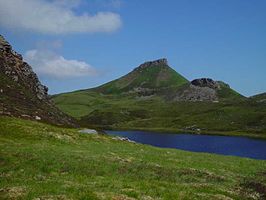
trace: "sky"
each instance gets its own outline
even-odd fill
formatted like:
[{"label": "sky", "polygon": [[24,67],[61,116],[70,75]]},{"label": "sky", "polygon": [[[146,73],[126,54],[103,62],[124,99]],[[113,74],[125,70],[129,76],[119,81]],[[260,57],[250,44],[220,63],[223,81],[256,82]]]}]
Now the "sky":
[{"label": "sky", "polygon": [[235,90],[246,96],[258,94],[266,91],[266,0],[140,0],[7,0],[0,0],[0,32],[10,43],[16,51],[20,53],[38,75],[42,83],[49,87],[49,93],[53,94],[94,87],[125,75],[143,62],[163,58],[167,58],[170,66],[189,80],[206,77],[226,82]]}]

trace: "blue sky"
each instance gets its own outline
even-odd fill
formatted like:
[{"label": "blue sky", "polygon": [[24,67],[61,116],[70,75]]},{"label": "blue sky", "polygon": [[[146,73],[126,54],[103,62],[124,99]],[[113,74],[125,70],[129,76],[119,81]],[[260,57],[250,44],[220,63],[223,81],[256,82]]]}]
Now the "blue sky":
[{"label": "blue sky", "polygon": [[[247,96],[259,93],[266,92],[266,0],[168,0],[162,1],[140,0],[17,0],[0,0],[0,31],[19,53],[23,54],[26,60],[31,64],[43,83],[48,86],[51,94],[93,87],[124,75],[145,61],[166,57],[171,67],[190,80],[203,77],[208,77],[226,82],[234,89]],[[39,10],[37,13],[29,12],[29,8]]]}]

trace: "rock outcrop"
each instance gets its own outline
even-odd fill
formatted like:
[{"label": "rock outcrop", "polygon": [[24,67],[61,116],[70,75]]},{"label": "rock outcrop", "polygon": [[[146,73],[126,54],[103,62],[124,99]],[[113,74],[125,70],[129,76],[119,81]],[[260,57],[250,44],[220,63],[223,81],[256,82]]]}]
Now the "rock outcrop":
[{"label": "rock outcrop", "polygon": [[67,125],[71,126],[75,125],[73,119],[68,116],[57,109],[49,99],[48,94],[48,88],[41,84],[37,76],[33,71],[30,65],[23,61],[23,57],[15,51],[13,50],[11,45],[0,34],[0,114],[13,116],[30,119],[36,120],[40,120],[60,125]]},{"label": "rock outcrop", "polygon": [[168,66],[168,62],[166,58],[162,58],[162,59],[155,60],[153,61],[149,61],[144,63],[139,66],[140,67],[135,68],[135,70],[139,70],[149,67],[164,66]]},{"label": "rock outcrop", "polygon": [[181,88],[180,88],[172,94],[170,99],[177,101],[204,101],[217,102],[221,100],[223,98],[221,94],[226,92],[226,98],[235,95],[233,91],[231,90],[229,85],[223,82],[219,81],[215,81],[209,78],[199,78],[201,79],[196,79],[185,85]]},{"label": "rock outcrop", "polygon": [[196,85],[190,84],[187,88],[182,91],[178,91],[178,92],[175,96],[174,100],[179,101],[218,101],[218,96],[216,90],[212,88],[208,87],[194,86]]},{"label": "rock outcrop", "polygon": [[23,60],[22,56],[13,50],[11,45],[0,35],[0,40],[1,62],[1,69],[0,67],[1,72],[14,81],[18,84],[25,87],[29,90],[34,94],[35,94],[38,99],[43,100],[48,99],[48,88],[40,83],[40,82],[37,76],[33,71],[30,65],[29,65],[25,62]]},{"label": "rock outcrop", "polygon": [[196,79],[192,81],[191,82],[192,85],[200,87],[206,87],[214,89],[218,89],[220,86],[218,82],[213,80],[209,78],[202,78],[200,79]]}]

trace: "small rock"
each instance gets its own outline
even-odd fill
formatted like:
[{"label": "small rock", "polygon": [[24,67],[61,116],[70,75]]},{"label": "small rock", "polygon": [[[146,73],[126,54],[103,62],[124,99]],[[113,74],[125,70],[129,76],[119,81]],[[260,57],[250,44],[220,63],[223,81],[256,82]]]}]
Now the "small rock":
[{"label": "small rock", "polygon": [[26,118],[31,118],[31,116],[26,114],[22,114],[21,117]]},{"label": "small rock", "polygon": [[79,133],[92,134],[98,134],[98,132],[96,130],[92,129],[86,129],[78,131]]},{"label": "small rock", "polygon": [[132,143],[136,143],[137,142],[133,141],[128,138],[124,137],[121,137],[117,136],[119,137],[115,137],[111,138],[114,140],[125,141]]},{"label": "small rock", "polygon": [[41,120],[41,117],[37,116],[35,116],[36,121],[37,120]]},{"label": "small rock", "polygon": [[18,76],[13,76],[13,80],[16,82],[18,82]]}]

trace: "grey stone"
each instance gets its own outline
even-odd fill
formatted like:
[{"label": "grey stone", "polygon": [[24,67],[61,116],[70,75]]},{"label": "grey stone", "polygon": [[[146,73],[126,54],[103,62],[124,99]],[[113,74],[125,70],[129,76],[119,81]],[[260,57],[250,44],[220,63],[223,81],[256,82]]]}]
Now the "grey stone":
[{"label": "grey stone", "polygon": [[192,85],[200,87],[206,87],[216,89],[218,89],[220,86],[218,82],[213,80],[209,78],[202,78],[200,79],[196,79],[192,81],[191,82]]},{"label": "grey stone", "polygon": [[17,77],[16,75],[12,77],[15,82],[18,82],[18,75]]},{"label": "grey stone", "polygon": [[163,59],[154,60],[156,61],[149,61],[144,63],[139,66],[140,67],[135,68],[135,70],[141,70],[148,67],[157,66],[164,65],[168,65],[168,62],[166,58],[161,58]]},{"label": "grey stone", "polygon": [[111,138],[114,140],[124,141],[132,143],[137,143],[135,141],[129,140],[131,139],[124,137],[120,137],[119,136]]},{"label": "grey stone", "polygon": [[98,134],[98,132],[96,130],[92,129],[83,129],[85,130],[81,130],[77,131],[80,133],[91,134]]},{"label": "grey stone", "polygon": [[37,76],[33,71],[31,66],[24,62],[22,56],[12,49],[12,46],[6,41],[2,35],[0,35],[0,46],[1,54],[3,54],[6,59],[4,63],[6,63],[5,65],[1,66],[1,71],[6,75],[16,82],[23,86],[25,86],[34,93],[39,100],[47,100],[48,98],[48,88],[45,86],[41,84]]},{"label": "grey stone", "polygon": [[41,120],[41,117],[37,116],[35,116],[36,121],[37,120]]}]

